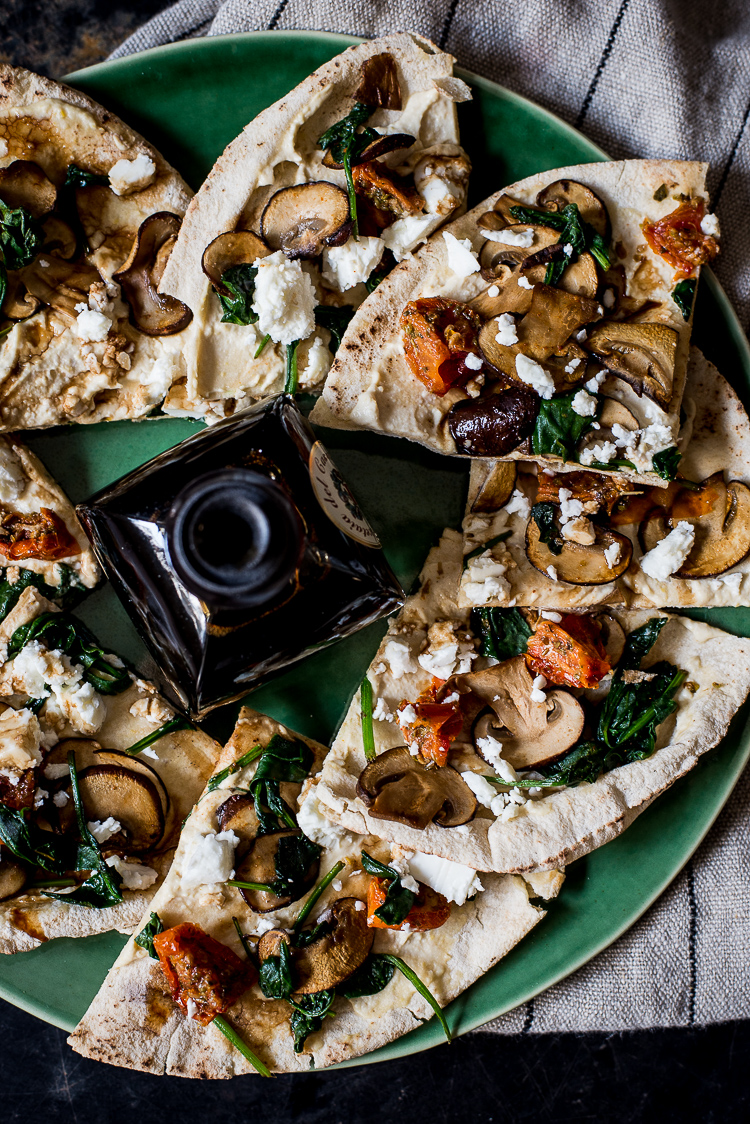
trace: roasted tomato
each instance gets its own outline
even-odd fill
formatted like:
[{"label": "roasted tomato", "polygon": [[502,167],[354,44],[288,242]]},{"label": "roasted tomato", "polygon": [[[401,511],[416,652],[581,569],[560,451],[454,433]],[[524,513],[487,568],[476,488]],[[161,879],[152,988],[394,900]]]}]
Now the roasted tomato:
[{"label": "roasted tomato", "polygon": [[189,999],[196,1005],[192,1016],[203,1025],[207,1025],[218,1015],[223,1015],[257,979],[257,972],[251,963],[242,960],[229,948],[209,935],[200,927],[191,923],[183,923],[156,935],[153,943],[174,1000],[187,1014]]},{"label": "roasted tomato", "polygon": [[609,513],[623,494],[632,491],[633,486],[617,477],[582,471],[548,476],[544,473],[539,474],[536,502],[560,502],[559,492],[562,487],[571,492],[573,498],[583,503],[592,502]]},{"label": "roasted tomato", "polygon": [[33,807],[36,787],[35,780],[35,773],[33,769],[22,771],[18,784],[12,784],[7,776],[0,775],[0,803],[6,807],[14,810]]},{"label": "roasted tomato", "polygon": [[69,531],[64,521],[55,512],[43,507],[39,513],[22,514],[5,510],[0,515],[0,552],[13,561],[30,558],[46,561],[53,561],[80,554],[81,549],[76,539]]},{"label": "roasted tomato", "polygon": [[639,494],[627,496],[616,503],[610,515],[610,524],[614,527],[640,523],[653,508],[659,506],[669,508],[675,496],[679,490],[679,482],[673,481],[665,488],[649,488]]},{"label": "roasted tomato", "polygon": [[411,371],[430,391],[442,397],[454,383],[478,373],[464,364],[467,354],[471,353],[481,358],[477,337],[482,323],[479,315],[466,305],[438,297],[429,297],[407,303],[401,315],[401,327],[406,359]]},{"label": "roasted tomato", "polygon": [[526,659],[532,673],[543,675],[549,683],[562,686],[585,688],[595,687],[612,670],[601,640],[598,624],[587,617],[569,614],[564,616],[559,624],[542,618],[528,641]]},{"label": "roasted tomato", "polygon": [[392,222],[394,218],[400,218],[419,213],[423,208],[423,201],[412,184],[377,161],[371,161],[356,166],[351,170],[356,194],[364,198],[379,212],[387,212],[387,222]]},{"label": "roasted tomato", "polygon": [[402,930],[407,927],[407,931],[418,932],[439,928],[448,920],[451,910],[451,904],[444,896],[419,882],[419,890],[414,904],[404,920],[399,924],[389,925],[374,915],[386,900],[389,883],[384,879],[373,877],[369,883],[367,895],[367,924],[371,927],[385,929]]},{"label": "roasted tomato", "polygon": [[398,709],[399,716],[410,706],[416,714],[412,721],[399,721],[400,728],[409,745],[417,744],[419,755],[424,762],[432,761],[439,766],[446,765],[450,744],[462,729],[463,721],[457,702],[440,702],[440,696],[445,693],[445,682],[434,678],[431,687],[420,695],[414,703],[402,702]]},{"label": "roasted tomato", "polygon": [[687,278],[692,274],[695,268],[712,260],[719,253],[719,245],[715,238],[703,233],[701,223],[705,215],[705,202],[701,199],[691,199],[681,204],[673,211],[654,223],[644,220],[642,227],[646,240],[653,252],[664,258],[675,271],[675,280]]}]

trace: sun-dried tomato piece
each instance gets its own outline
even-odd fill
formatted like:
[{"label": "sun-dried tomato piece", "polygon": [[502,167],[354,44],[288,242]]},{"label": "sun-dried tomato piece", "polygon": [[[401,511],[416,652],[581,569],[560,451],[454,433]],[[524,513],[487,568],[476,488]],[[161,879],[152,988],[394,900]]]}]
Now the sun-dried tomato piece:
[{"label": "sun-dried tomato piece", "polygon": [[191,1016],[203,1025],[210,1023],[216,1016],[224,1014],[257,979],[257,973],[250,961],[243,961],[229,948],[209,935],[200,927],[192,923],[183,923],[156,935],[153,942],[174,1000],[187,1014],[189,999],[196,1005]]},{"label": "sun-dried tomato piece", "polygon": [[545,619],[541,619],[528,641],[526,657],[530,670],[537,675],[543,675],[550,684],[582,688],[595,687],[612,670],[601,638],[599,625],[588,617],[565,614],[559,624]]},{"label": "sun-dried tomato piece", "polygon": [[71,534],[62,518],[48,508],[41,508],[40,512],[24,514],[7,510],[0,512],[0,552],[13,561],[29,558],[45,561],[53,561],[81,554],[81,548],[75,537]]},{"label": "sun-dried tomato piece", "polygon": [[387,212],[389,219],[405,217],[419,213],[423,208],[423,201],[412,184],[404,178],[391,171],[379,161],[370,161],[356,166],[351,170],[356,194],[364,198],[380,212]]},{"label": "sun-dried tomato piece", "polygon": [[416,745],[421,759],[425,762],[432,761],[441,766],[446,764],[451,743],[460,732],[463,725],[463,718],[457,702],[440,702],[440,695],[446,693],[444,680],[433,679],[430,688],[420,694],[415,702],[409,704],[405,699],[398,708],[399,715],[411,705],[415,713],[414,721],[400,722],[400,728],[409,745]]},{"label": "sun-dried tomato piece", "polygon": [[478,343],[478,334],[481,327],[481,320],[478,314],[467,305],[437,297],[430,297],[408,302],[401,315],[401,326],[406,360],[412,373],[436,395],[442,396],[458,381],[477,374],[477,370],[466,367],[465,360],[469,352],[482,359]]},{"label": "sun-dried tomato piece", "polygon": [[705,215],[705,204],[703,199],[692,199],[682,203],[672,212],[653,223],[644,219],[642,229],[649,245],[653,252],[664,258],[675,271],[675,281],[691,276],[695,268],[712,260],[719,253],[719,245],[715,238],[705,234],[701,229],[701,223]]},{"label": "sun-dried tomato piece", "polygon": [[6,807],[13,810],[33,807],[35,790],[35,774],[33,768],[22,772],[18,784],[12,784],[9,777],[0,775],[0,803]]},{"label": "sun-dried tomato piece", "polygon": [[375,912],[385,903],[389,886],[389,880],[376,877],[372,877],[367,890],[367,923],[369,927],[398,930],[417,932],[427,931],[441,927],[450,918],[451,904],[443,895],[421,883],[415,902],[404,920],[399,924],[390,925],[375,916]]}]

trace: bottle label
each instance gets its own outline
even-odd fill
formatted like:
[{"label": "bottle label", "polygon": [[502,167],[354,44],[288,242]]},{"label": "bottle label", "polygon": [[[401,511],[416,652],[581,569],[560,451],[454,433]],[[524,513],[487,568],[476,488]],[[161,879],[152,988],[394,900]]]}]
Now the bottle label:
[{"label": "bottle label", "polygon": [[318,440],[311,449],[309,460],[309,468],[312,485],[318,502],[331,521],[343,532],[360,544],[374,548],[381,548],[381,542],[370,526],[362,511],[326,450]]}]

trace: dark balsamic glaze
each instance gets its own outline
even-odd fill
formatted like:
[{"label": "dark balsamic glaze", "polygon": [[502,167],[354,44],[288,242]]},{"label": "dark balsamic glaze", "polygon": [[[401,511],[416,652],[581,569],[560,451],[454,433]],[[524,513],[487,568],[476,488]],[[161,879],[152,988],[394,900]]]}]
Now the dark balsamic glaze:
[{"label": "dark balsamic glaze", "polygon": [[364,515],[292,398],[283,395],[261,403],[190,438],[127,475],[76,509],[106,574],[159,667],[175,701],[197,718],[220,704],[240,697],[275,673],[319,647],[344,637],[400,607],[404,595]]}]

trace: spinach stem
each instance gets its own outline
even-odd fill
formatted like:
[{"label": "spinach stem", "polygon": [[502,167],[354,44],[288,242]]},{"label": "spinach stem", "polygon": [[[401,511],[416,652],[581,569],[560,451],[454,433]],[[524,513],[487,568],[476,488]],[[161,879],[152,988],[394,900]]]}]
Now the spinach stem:
[{"label": "spinach stem", "polygon": [[263,752],[263,747],[257,745],[239,758],[232,764],[228,766],[210,778],[207,788],[208,792],[214,791],[222,782],[259,758]]},{"label": "spinach stem", "polygon": [[250,1063],[262,1076],[271,1078],[273,1076],[268,1068],[249,1048],[225,1019],[221,1016],[216,1016],[213,1020],[214,1025],[222,1032],[229,1041]]},{"label": "spinach stem", "polygon": [[135,756],[136,755],[164,736],[174,731],[188,729],[192,729],[192,723],[181,715],[175,715],[174,717],[155,730],[126,749],[122,751],[129,755]]},{"label": "spinach stem", "polygon": [[227,880],[227,884],[241,889],[245,889],[263,892],[268,892],[273,893],[273,888],[270,884],[255,882],[251,882],[231,879]]},{"label": "spinach stem", "polygon": [[300,341],[296,340],[286,346],[286,379],[284,389],[284,393],[294,396],[297,392],[298,388],[298,380],[297,351]]},{"label": "spinach stem", "polygon": [[247,937],[243,934],[237,917],[233,916],[232,919],[233,924],[247,956],[250,958],[251,949],[248,943]]},{"label": "spinach stem", "polygon": [[399,957],[389,954],[383,954],[384,958],[395,966],[414,987],[433,1009],[442,1027],[448,1042],[452,1042],[452,1036],[441,1008],[427,987],[410,967]]},{"label": "spinach stem", "polygon": [[344,156],[343,162],[348,190],[350,213],[353,225],[352,230],[352,237],[358,242],[358,222],[356,196],[353,180],[351,165],[351,156],[348,151]]},{"label": "spinach stem", "polygon": [[254,358],[257,359],[262,353],[268,343],[270,339],[270,334],[266,334],[254,354]]},{"label": "spinach stem", "polygon": [[313,890],[298,916],[292,927],[295,932],[299,930],[309,915],[316,902],[327,887],[339,873],[343,870],[346,865],[344,861],[339,861],[334,866],[321,880]]},{"label": "spinach stem", "polygon": [[374,739],[373,720],[372,686],[367,676],[362,681],[360,694],[361,698],[361,716],[362,738],[365,756],[368,762],[374,761],[376,754]]},{"label": "spinach stem", "polygon": [[32,889],[50,886],[73,886],[77,884],[75,880],[71,878],[44,878],[42,879],[33,881],[31,884]]}]

